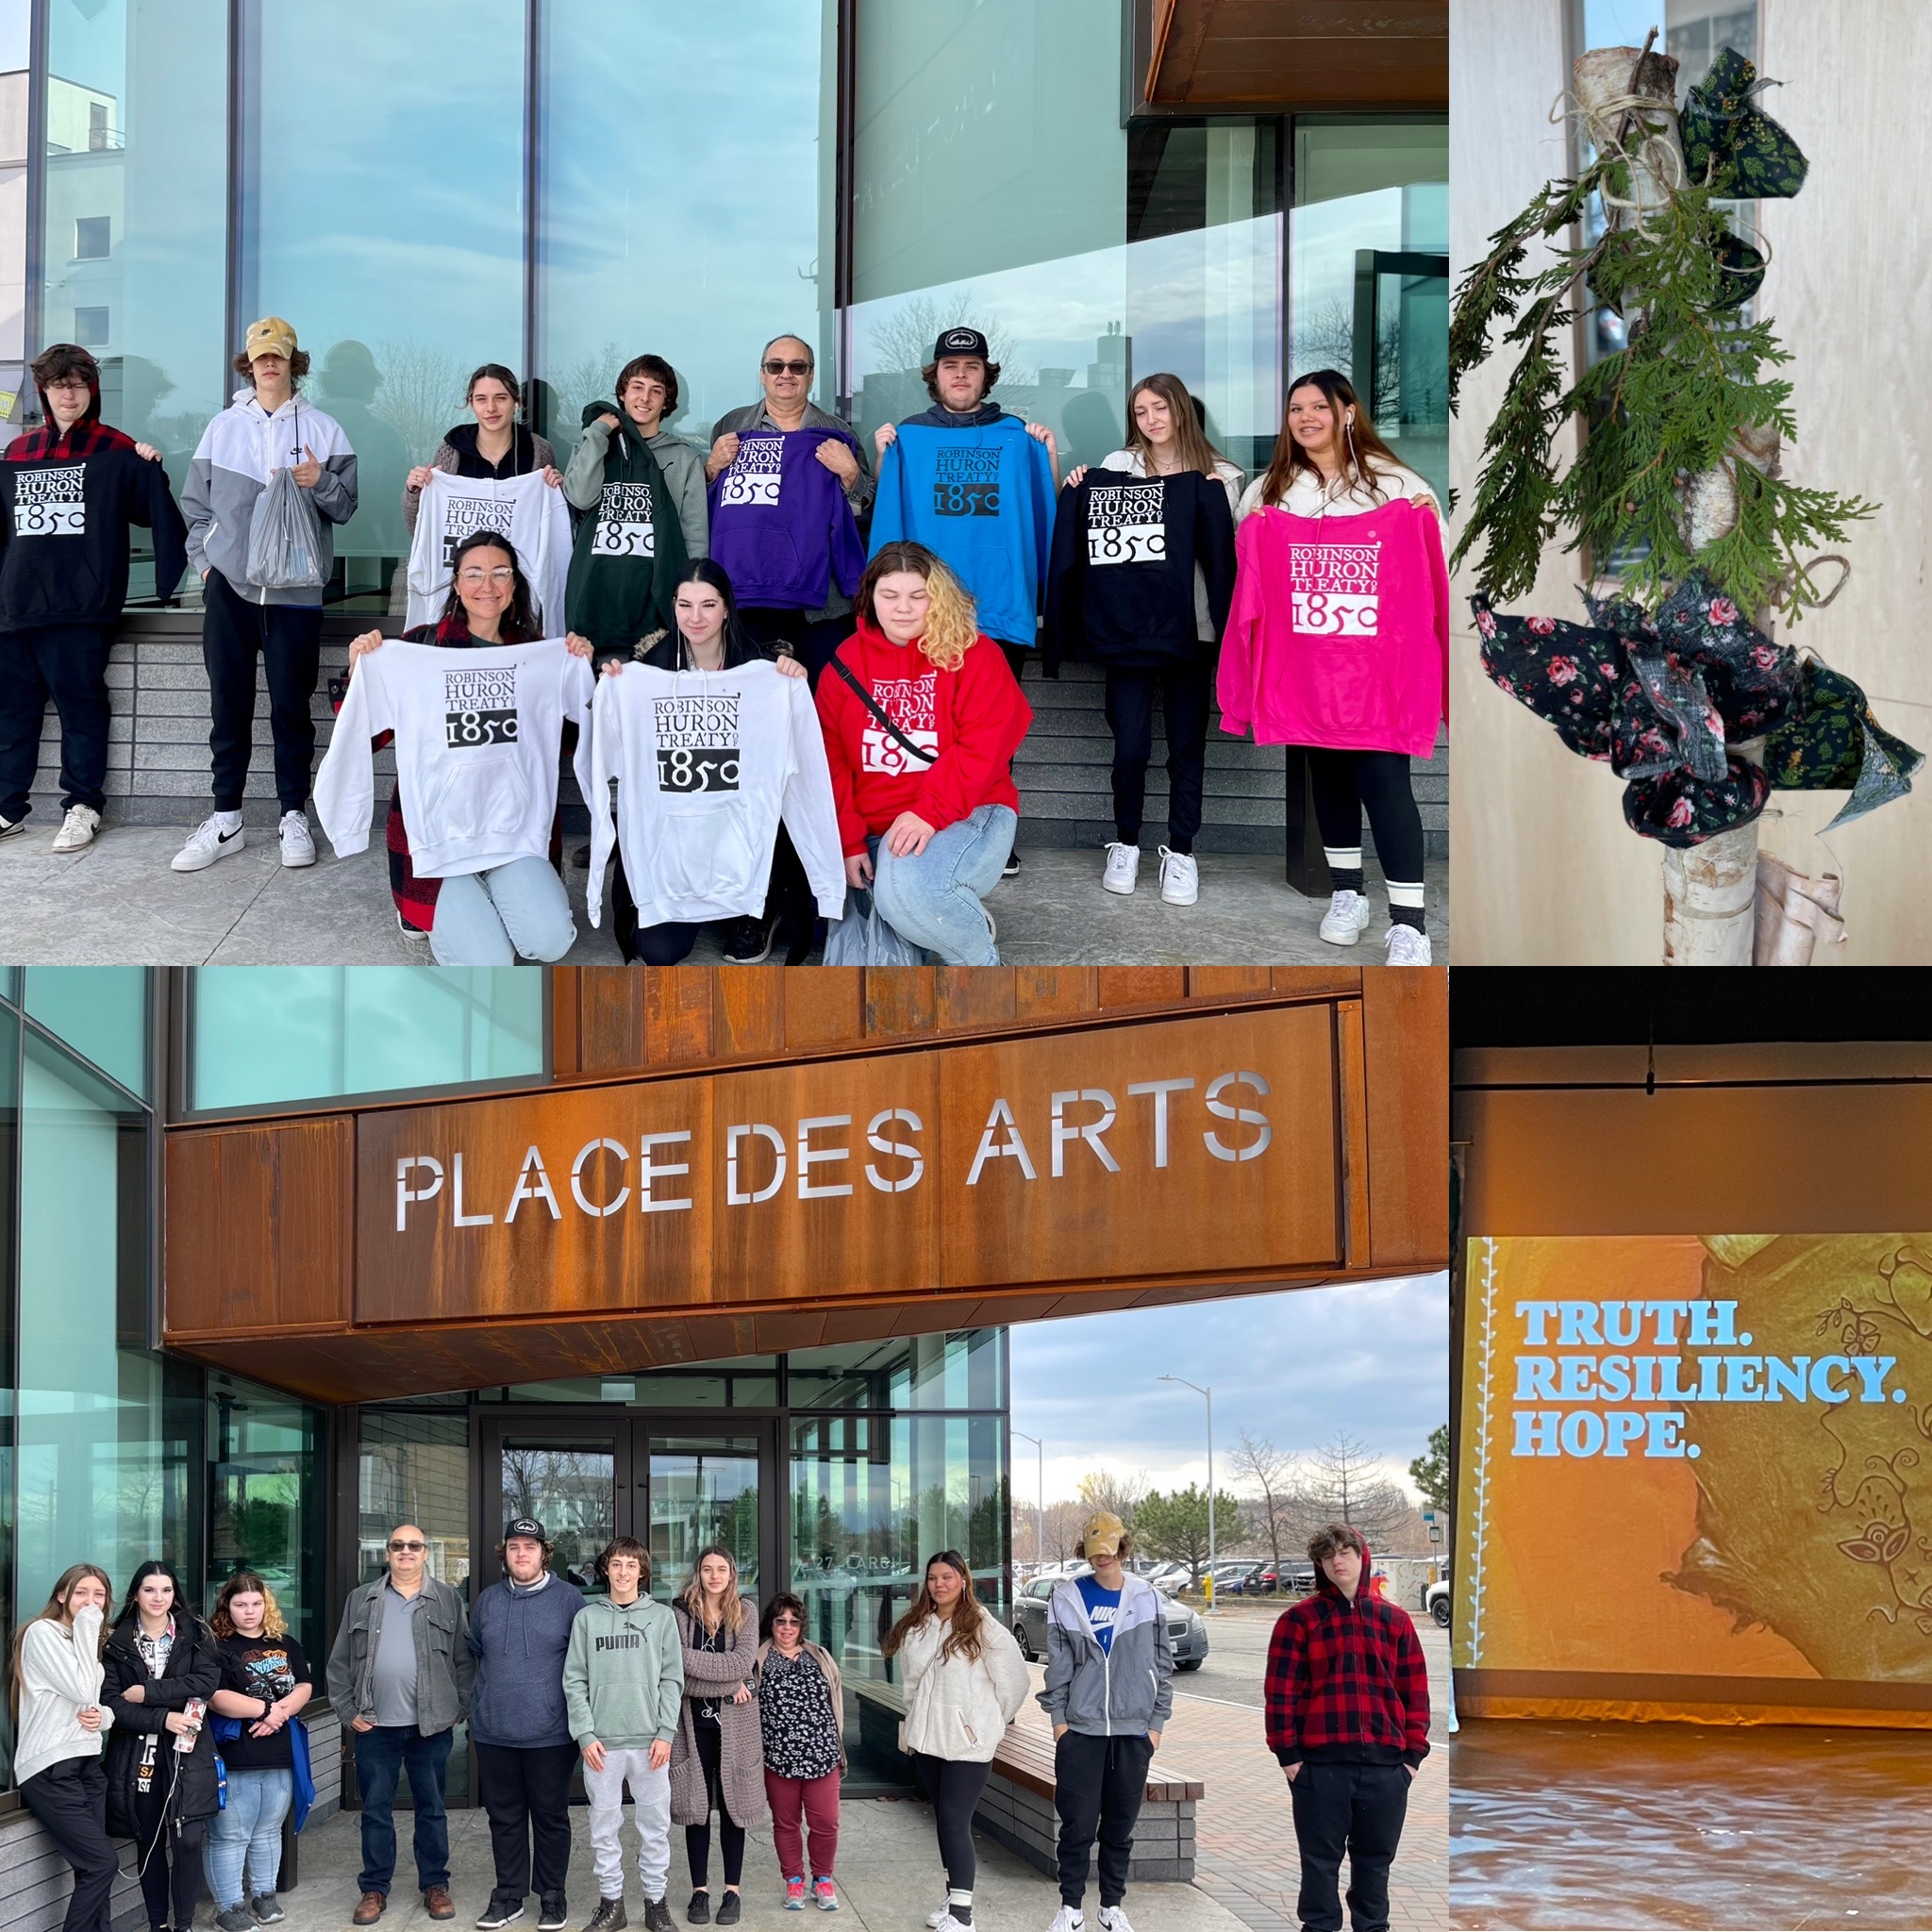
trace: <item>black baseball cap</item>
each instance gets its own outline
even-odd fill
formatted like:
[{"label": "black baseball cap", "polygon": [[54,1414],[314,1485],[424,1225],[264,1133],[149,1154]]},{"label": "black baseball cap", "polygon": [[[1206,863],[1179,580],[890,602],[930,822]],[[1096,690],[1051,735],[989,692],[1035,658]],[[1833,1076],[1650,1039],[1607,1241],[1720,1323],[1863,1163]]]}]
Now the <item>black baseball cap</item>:
[{"label": "black baseball cap", "polygon": [[510,1521],[504,1531],[504,1541],[522,1538],[532,1539],[546,1544],[550,1542],[543,1525],[534,1518],[520,1517]]},{"label": "black baseball cap", "polygon": [[979,330],[965,326],[954,326],[941,331],[936,341],[932,358],[935,362],[947,357],[974,357],[991,361],[988,340]]}]

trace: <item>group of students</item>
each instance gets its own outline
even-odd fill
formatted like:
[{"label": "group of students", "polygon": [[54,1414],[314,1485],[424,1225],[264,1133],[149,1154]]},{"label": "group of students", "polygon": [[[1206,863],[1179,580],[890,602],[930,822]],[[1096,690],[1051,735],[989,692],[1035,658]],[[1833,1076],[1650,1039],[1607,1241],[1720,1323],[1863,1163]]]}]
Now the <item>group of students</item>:
[{"label": "group of students", "polygon": [[[505,1574],[468,1607],[462,1591],[431,1575],[422,1529],[401,1524],[386,1538],[386,1571],[349,1595],[325,1668],[327,1694],[354,1744],[363,1865],[352,1924],[372,1926],[386,1911],[397,1863],[395,1793],[406,1771],[414,1806],[413,1861],[427,1917],[453,1920],[444,1786],[457,1725],[467,1718],[491,1840],[493,1884],[478,1932],[503,1932],[537,1899],[539,1932],[566,1927],[572,1777],[581,1763],[599,1901],[583,1932],[625,1932],[622,1812],[629,1791],[646,1932],[669,1932],[670,1826],[684,1824],[692,1925],[738,1924],[747,1829],[770,1820],[786,1908],[835,1910],[844,1721],[840,1664],[806,1634],[806,1606],[785,1591],[758,1609],[727,1549],[708,1546],[670,1606],[651,1597],[649,1552],[633,1537],[616,1537],[595,1559],[607,1593],[591,1599],[552,1567],[555,1551],[541,1521],[510,1521],[497,1553]],[[165,1561],[141,1565],[111,1627],[109,1577],[91,1562],[72,1565],[13,1643],[14,1776],[23,1799],[75,1872],[64,1932],[110,1932],[117,1838],[134,1840],[150,1932],[189,1932],[205,1880],[223,1932],[276,1924],[284,1819],[300,1828],[314,1792],[303,1711],[314,1690],[308,1663],[264,1580],[245,1571],[228,1578],[204,1625]],[[1413,1774],[1430,1747],[1427,1672],[1411,1619],[1373,1588],[1368,1545],[1352,1526],[1329,1524],[1309,1541],[1317,1589],[1277,1619],[1263,1677],[1267,1741],[1286,1772],[1301,1859],[1300,1920],[1307,1932],[1341,1932],[1338,1868],[1348,1856],[1356,1932],[1387,1932],[1389,1878]],[[1058,1585],[1049,1606],[1041,1706],[1054,1729],[1059,1907],[1049,1932],[1082,1932],[1090,1864],[1097,1862],[1101,1932],[1133,1932],[1124,1909],[1134,1831],[1152,1759],[1172,1713],[1174,1660],[1163,1599],[1130,1567],[1132,1535],[1110,1511],[1092,1512],[1076,1547],[1090,1572]],[[978,1602],[968,1559],[950,1549],[929,1558],[917,1594],[881,1641],[905,1695],[899,1740],[932,1807],[946,1889],[929,1932],[968,1932],[974,1924],[974,1816],[1031,1680],[1015,1637]],[[718,1815],[723,1888],[714,1908],[709,1884],[712,1814]]]},{"label": "group of students", "polygon": [[[1430,754],[1446,704],[1447,592],[1435,493],[1380,440],[1347,378],[1325,369],[1294,379],[1272,462],[1252,484],[1208,442],[1201,408],[1171,374],[1134,384],[1125,446],[1061,481],[1055,436],[991,400],[1001,371],[977,328],[942,330],[923,373],[932,406],[862,443],[810,398],[814,353],[799,337],[774,337],[759,357],[760,400],[720,418],[707,446],[665,428],[681,408],[677,372],[655,354],[625,364],[611,403],[590,403],[569,460],[519,420],[524,391],[510,369],[485,363],[469,382],[471,414],[406,481],[403,510],[412,547],[391,598],[406,621],[372,676],[381,628],[358,639],[329,754],[314,772],[322,607],[335,528],[357,509],[357,459],[340,425],[300,392],[309,360],[285,320],[252,324],[234,367],[247,380],[202,435],[177,508],[154,451],[101,423],[99,369],[85,348],[57,344],[32,365],[45,418],[0,460],[0,838],[23,829],[48,699],[63,721],[61,852],[80,851],[100,827],[108,732],[106,658],[127,590],[129,525],[149,528],[163,597],[191,566],[202,580],[213,809],[172,860],[193,873],[241,849],[258,671],[267,687],[283,865],[314,863],[309,798],[340,854],[366,846],[371,749],[394,739],[399,771],[387,832],[397,922],[448,965],[558,958],[576,934],[560,874],[558,763],[569,749],[594,819],[585,911],[600,921],[604,855],[615,854],[614,929],[626,959],[664,963],[688,956],[700,927],[722,922],[726,959],[805,958],[825,927],[828,960],[996,963],[997,931],[983,899],[1020,865],[1013,758],[1033,718],[1020,682],[1028,657],[1103,669],[1116,822],[1099,884],[1118,895],[1137,890],[1155,705],[1164,711],[1170,789],[1160,898],[1195,904],[1209,711],[1257,743],[1306,746],[1333,891],[1322,937],[1353,945],[1370,921],[1359,847],[1365,808],[1388,885],[1391,963],[1426,964],[1423,832],[1408,761]],[[263,569],[255,519],[283,472],[308,510],[308,578],[291,583]],[[475,653],[460,671],[430,653]]]}]

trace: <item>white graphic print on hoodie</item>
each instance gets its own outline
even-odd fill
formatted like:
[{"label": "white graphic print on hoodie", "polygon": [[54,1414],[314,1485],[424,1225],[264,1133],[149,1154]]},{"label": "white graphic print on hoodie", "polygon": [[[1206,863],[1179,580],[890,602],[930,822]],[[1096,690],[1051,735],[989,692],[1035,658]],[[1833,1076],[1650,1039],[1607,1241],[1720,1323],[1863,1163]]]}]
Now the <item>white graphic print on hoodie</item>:
[{"label": "white graphic print on hoodie", "polygon": [[539,627],[561,636],[564,629],[565,583],[573,544],[563,491],[549,486],[540,473],[501,479],[466,477],[434,469],[423,490],[408,569],[407,627],[435,623],[441,617],[451,583],[451,561],[457,545],[479,529],[494,530],[509,542],[531,591]]},{"label": "white graphic print on hoodie", "polygon": [[641,924],[689,924],[758,914],[763,908],[779,818],[790,832],[822,915],[841,918],[845,895],[843,860],[823,735],[808,683],[762,660],[721,673],[670,672],[633,662],[596,681],[593,777],[585,793],[591,804],[592,834],[587,904],[592,924],[600,923],[603,884],[614,837],[609,781],[619,781],[614,832]]},{"label": "white graphic print on hoodie", "polygon": [[394,731],[397,782],[414,872],[421,877],[452,877],[481,872],[521,857],[547,858],[557,802],[562,726],[567,720],[579,725],[573,768],[587,797],[591,794],[592,670],[557,640],[521,645],[452,648],[391,641],[358,659],[313,790],[317,814],[339,858],[366,850],[375,801],[372,739]]}]

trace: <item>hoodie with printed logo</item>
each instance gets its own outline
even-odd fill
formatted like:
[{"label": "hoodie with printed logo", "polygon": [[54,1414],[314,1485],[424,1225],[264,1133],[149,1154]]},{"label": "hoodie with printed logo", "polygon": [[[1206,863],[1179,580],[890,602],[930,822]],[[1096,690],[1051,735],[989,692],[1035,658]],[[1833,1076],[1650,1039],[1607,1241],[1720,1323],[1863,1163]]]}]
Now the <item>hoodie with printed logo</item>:
[{"label": "hoodie with printed logo", "polygon": [[[625,654],[647,633],[673,625],[673,585],[691,551],[668,476],[658,458],[671,456],[665,436],[646,441],[626,416],[614,435],[592,424],[567,475],[566,494],[583,511],[567,576],[565,608],[567,629],[589,638],[601,654]],[[593,451],[593,432],[602,450],[600,470],[588,468],[586,451]],[[586,421],[608,407],[593,404],[586,408]],[[702,486],[702,460],[696,472]]]},{"label": "hoodie with printed logo", "polygon": [[1064,1724],[1081,1735],[1139,1737],[1165,1729],[1173,1706],[1174,1657],[1165,1602],[1145,1579],[1128,1571],[1124,1574],[1108,1641],[1103,1645],[1076,1578],[1060,1583],[1050,1599],[1046,1622],[1048,1654],[1042,1689],[1037,1698],[1054,1726]]},{"label": "hoodie with printed logo", "polygon": [[564,1662],[563,1684],[571,1733],[580,1747],[595,1740],[611,1749],[643,1749],[655,1742],[672,1743],[677,1734],[685,1687],[682,1643],[671,1608],[642,1593],[626,1606],[607,1598],[590,1600],[573,1623]]},{"label": "hoodie with printed logo", "polygon": [[[987,636],[977,636],[956,669],[940,670],[916,644],[896,645],[861,618],[855,635],[842,643],[819,681],[817,698],[845,857],[864,852],[868,834],[882,834],[903,811],[910,810],[940,831],[988,803],[1021,808],[1008,764],[1030,725],[1033,713],[998,646]],[[888,733],[839,671],[842,664],[904,736],[921,751],[938,754],[929,765]]]}]

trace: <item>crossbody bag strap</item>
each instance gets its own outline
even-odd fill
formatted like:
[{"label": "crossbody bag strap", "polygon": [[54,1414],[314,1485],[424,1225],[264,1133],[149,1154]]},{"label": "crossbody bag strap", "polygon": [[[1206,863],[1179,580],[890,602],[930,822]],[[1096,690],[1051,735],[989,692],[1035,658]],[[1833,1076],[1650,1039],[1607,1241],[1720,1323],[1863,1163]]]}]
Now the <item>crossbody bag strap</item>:
[{"label": "crossbody bag strap", "polygon": [[856,676],[843,660],[835,655],[831,660],[832,668],[858,696],[872,715],[902,748],[929,766],[937,762],[939,755],[915,744],[893,722],[877,703],[866,686]]}]

